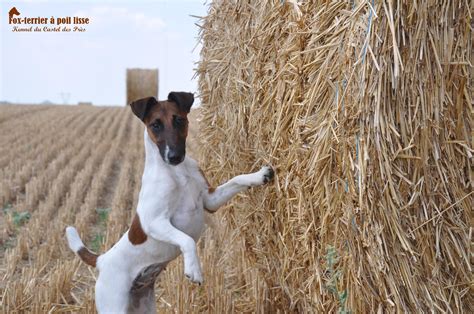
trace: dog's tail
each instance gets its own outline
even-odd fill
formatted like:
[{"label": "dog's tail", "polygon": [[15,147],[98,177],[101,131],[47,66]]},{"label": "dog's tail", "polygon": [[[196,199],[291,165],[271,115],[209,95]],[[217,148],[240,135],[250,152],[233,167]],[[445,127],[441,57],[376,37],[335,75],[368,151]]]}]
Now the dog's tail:
[{"label": "dog's tail", "polygon": [[80,258],[87,264],[91,266],[96,267],[97,261],[99,255],[96,254],[87,249],[81,239],[77,231],[74,227],[68,226],[66,229],[66,235],[70,249],[76,253],[77,253]]}]

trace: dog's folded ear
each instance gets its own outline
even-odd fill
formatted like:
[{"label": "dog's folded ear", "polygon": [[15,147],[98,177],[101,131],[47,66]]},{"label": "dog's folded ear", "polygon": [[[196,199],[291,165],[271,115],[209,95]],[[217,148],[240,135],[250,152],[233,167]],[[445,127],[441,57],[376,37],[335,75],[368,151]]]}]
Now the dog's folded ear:
[{"label": "dog's folded ear", "polygon": [[140,120],[144,121],[145,118],[147,114],[153,106],[157,104],[157,100],[153,97],[148,97],[146,98],[140,99],[135,101],[130,104],[132,111]]},{"label": "dog's folded ear", "polygon": [[171,101],[176,103],[180,109],[188,113],[190,112],[190,109],[194,101],[194,96],[192,93],[184,92],[170,92],[168,96],[168,101]]}]

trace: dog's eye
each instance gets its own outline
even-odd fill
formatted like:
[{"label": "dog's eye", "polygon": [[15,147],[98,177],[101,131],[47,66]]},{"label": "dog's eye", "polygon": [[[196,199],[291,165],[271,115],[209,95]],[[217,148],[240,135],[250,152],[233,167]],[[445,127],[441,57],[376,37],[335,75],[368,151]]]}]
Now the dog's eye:
[{"label": "dog's eye", "polygon": [[187,119],[177,116],[174,116],[174,123],[177,127],[181,127],[186,125],[187,123]]},{"label": "dog's eye", "polygon": [[163,128],[163,123],[162,125],[161,121],[158,120],[156,121],[151,125],[155,132],[156,131],[161,131]]}]

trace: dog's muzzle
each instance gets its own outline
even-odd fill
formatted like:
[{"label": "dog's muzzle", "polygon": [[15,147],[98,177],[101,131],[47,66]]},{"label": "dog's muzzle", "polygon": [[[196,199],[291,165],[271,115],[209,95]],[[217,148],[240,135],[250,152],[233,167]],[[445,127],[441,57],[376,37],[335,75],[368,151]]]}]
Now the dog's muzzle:
[{"label": "dog's muzzle", "polygon": [[183,161],[185,156],[181,154],[179,154],[175,152],[169,151],[167,157],[169,164],[173,165],[177,165]]}]

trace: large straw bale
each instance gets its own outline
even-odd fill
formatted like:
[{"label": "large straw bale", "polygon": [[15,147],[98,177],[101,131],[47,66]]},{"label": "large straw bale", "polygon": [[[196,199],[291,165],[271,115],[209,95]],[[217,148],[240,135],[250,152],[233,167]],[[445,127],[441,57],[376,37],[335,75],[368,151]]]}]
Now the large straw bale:
[{"label": "large straw bale", "polygon": [[127,90],[126,93],[127,105],[134,101],[138,99],[152,96],[156,98],[158,97],[158,69],[147,69],[133,68],[131,69],[127,69],[126,74],[126,86]]},{"label": "large straw bale", "polygon": [[474,312],[470,252],[473,200],[472,179],[472,19],[469,1],[266,1],[214,0],[202,22],[202,54],[198,72],[203,114],[201,128],[206,157],[204,166],[215,185],[235,175],[253,170],[266,163],[274,164],[278,176],[273,186],[256,190],[236,200],[228,214],[233,228],[239,229],[246,242],[246,257],[254,264],[269,290],[257,293],[268,309],[276,308],[329,312],[349,310],[356,313],[379,311],[424,312]]}]

